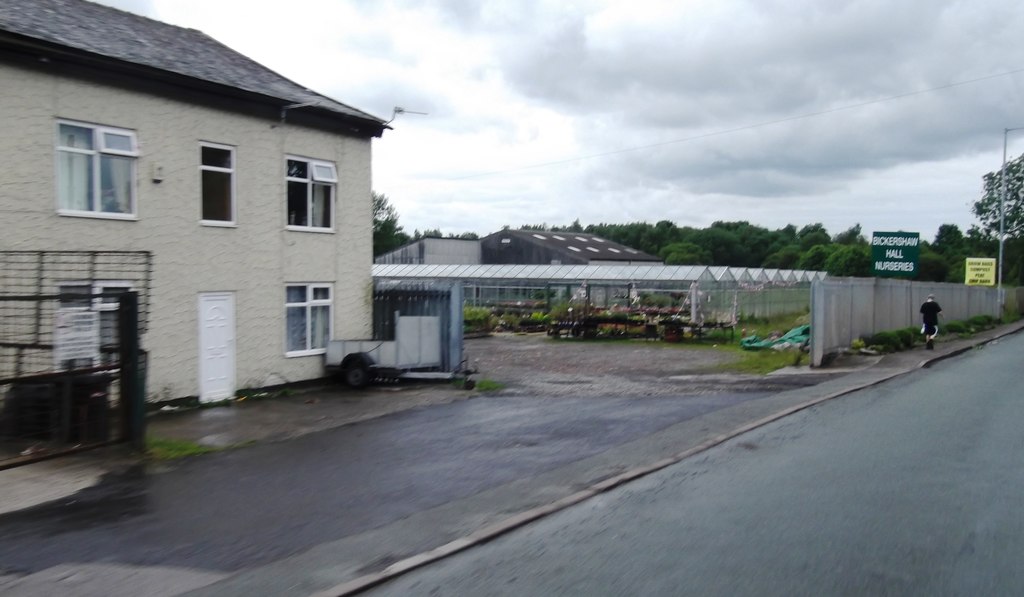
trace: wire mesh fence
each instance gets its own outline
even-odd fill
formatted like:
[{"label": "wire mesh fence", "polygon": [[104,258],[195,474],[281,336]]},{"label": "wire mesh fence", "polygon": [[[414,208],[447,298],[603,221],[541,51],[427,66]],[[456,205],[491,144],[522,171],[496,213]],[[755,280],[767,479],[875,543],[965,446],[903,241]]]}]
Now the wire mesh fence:
[{"label": "wire mesh fence", "polygon": [[118,294],[67,293],[58,295],[20,296],[0,295],[0,462],[51,454],[86,445],[102,443],[111,440],[111,429],[119,427],[121,350],[122,344]]},{"label": "wire mesh fence", "polygon": [[[142,252],[0,251],[0,467],[83,447],[121,439],[125,412],[122,388],[125,371],[135,372],[136,364],[126,369],[123,333],[129,333],[134,347],[148,320],[151,271],[151,254]],[[124,312],[124,302],[131,305],[130,313]]]},{"label": "wire mesh fence", "polygon": [[0,251],[0,295],[27,296],[70,294],[109,294],[131,290],[139,293],[139,310],[140,332],[146,332],[149,316],[152,269],[152,254],[145,251]]}]

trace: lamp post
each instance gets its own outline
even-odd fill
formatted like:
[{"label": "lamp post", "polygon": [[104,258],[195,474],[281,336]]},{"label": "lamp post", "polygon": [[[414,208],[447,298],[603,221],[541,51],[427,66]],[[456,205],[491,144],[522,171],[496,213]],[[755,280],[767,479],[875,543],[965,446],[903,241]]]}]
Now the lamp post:
[{"label": "lamp post", "polygon": [[999,241],[998,264],[997,278],[999,306],[1001,310],[1004,303],[1002,282],[1003,276],[1004,245],[1005,239],[1005,206],[1007,185],[1006,180],[1007,150],[1008,136],[1009,132],[1013,131],[1024,130],[1024,127],[1016,127],[1012,128],[1004,128],[1004,136],[1003,155],[1001,171],[1001,178],[999,232]]}]

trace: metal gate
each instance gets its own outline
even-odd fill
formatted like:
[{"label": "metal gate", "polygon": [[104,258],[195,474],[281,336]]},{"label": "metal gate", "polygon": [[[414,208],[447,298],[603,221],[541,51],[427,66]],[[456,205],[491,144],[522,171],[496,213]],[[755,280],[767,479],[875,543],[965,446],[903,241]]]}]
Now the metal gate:
[{"label": "metal gate", "polygon": [[149,286],[149,254],[100,252],[0,252],[0,423],[0,469],[58,455],[120,441],[143,442],[145,361],[139,338],[146,322],[144,316]]}]

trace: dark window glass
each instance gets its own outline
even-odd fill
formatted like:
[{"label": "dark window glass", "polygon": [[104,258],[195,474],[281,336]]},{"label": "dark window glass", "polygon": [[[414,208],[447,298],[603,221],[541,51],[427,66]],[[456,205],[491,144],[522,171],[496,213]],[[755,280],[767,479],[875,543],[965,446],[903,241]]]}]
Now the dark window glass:
[{"label": "dark window glass", "polygon": [[308,215],[308,187],[307,183],[302,182],[288,181],[288,224],[295,226],[309,226]]},{"label": "dark window glass", "polygon": [[214,221],[233,221],[231,206],[231,173],[205,170],[202,173],[202,219]]},{"label": "dark window glass", "polygon": [[205,166],[210,166],[224,168],[232,168],[231,151],[226,149],[204,146],[201,148],[202,158],[202,164]]}]

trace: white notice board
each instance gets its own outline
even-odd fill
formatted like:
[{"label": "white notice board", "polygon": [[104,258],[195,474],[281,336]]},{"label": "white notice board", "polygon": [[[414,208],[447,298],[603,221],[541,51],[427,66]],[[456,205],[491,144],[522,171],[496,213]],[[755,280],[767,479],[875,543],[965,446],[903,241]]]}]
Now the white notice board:
[{"label": "white notice board", "polygon": [[80,308],[58,309],[55,317],[54,338],[54,361],[58,369],[62,368],[64,363],[69,360],[90,359],[95,363],[99,361],[100,330],[99,312]]}]

